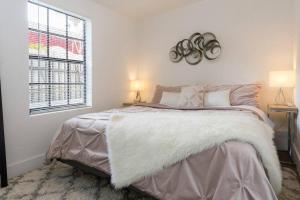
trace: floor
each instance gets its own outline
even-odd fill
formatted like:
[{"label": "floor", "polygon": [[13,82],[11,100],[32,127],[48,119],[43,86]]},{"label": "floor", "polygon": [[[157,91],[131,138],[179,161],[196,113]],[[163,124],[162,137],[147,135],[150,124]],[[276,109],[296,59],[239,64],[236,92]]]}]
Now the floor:
[{"label": "floor", "polygon": [[[0,199],[3,200],[60,200],[104,200],[153,200],[153,198],[143,196],[131,190],[125,190],[117,191],[112,188],[107,179],[101,179],[91,175],[85,174],[75,170],[69,166],[58,162],[30,172],[18,177],[9,180],[9,187],[0,190]],[[278,200],[300,200],[300,185],[297,174],[293,168],[287,167],[283,167],[283,191]]]},{"label": "floor", "polygon": [[280,162],[288,163],[292,163],[292,160],[289,154],[288,155],[288,151],[277,151],[277,153],[279,157]]}]

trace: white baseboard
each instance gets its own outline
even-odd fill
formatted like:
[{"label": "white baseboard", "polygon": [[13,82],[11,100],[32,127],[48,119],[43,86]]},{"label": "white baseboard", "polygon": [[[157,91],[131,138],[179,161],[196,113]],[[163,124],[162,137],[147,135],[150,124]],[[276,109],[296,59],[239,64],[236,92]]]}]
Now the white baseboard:
[{"label": "white baseboard", "polygon": [[37,155],[21,161],[14,163],[8,165],[7,168],[8,174],[8,178],[14,177],[22,174],[29,171],[42,166],[44,162],[45,158],[45,154],[40,154],[42,155]]},{"label": "white baseboard", "polygon": [[297,148],[295,143],[293,143],[292,146],[292,158],[294,162],[295,163],[297,168],[298,174],[300,174],[300,153],[298,148]]}]

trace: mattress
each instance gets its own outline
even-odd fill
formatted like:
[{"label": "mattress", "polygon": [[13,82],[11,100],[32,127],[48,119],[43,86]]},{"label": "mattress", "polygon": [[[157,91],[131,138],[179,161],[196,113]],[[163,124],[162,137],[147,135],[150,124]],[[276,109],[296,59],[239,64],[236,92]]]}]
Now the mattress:
[{"label": "mattress", "polygon": [[[276,195],[270,183],[267,170],[263,166],[260,156],[253,146],[250,144],[232,140],[213,147],[188,157],[150,176],[144,177],[131,185],[136,188],[158,199],[167,200],[200,199],[223,200],[234,199],[262,199],[266,200],[277,199]],[[105,130],[111,116],[116,113],[153,112],[184,112],[184,110],[176,110],[163,107],[147,105],[108,110],[100,113],[95,113],[79,116],[66,121],[59,130],[53,140],[47,153],[47,160],[59,159],[76,161],[105,173],[110,174],[110,169],[106,139]],[[226,112],[227,108],[218,108],[207,110],[195,110],[195,112],[210,112],[210,110],[221,112]],[[235,108],[239,112],[246,112],[253,113],[253,109]],[[263,118],[265,117],[262,113],[259,117]]]}]

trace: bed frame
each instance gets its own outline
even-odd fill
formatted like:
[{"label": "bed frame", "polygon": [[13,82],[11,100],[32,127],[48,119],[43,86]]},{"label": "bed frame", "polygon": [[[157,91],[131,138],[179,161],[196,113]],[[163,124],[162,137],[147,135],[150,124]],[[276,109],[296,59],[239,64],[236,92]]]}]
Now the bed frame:
[{"label": "bed frame", "polygon": [[[71,166],[79,170],[81,170],[84,172],[95,175],[96,176],[101,178],[105,178],[110,179],[111,177],[110,175],[104,172],[92,167],[88,166],[77,161],[72,160],[58,159],[57,160],[59,161],[66,164]],[[136,192],[144,196],[150,197],[158,200],[160,200],[147,193],[142,191],[137,188],[133,186],[130,186],[126,188],[125,187],[126,195],[128,195],[128,191],[131,190]],[[127,197],[126,199],[128,199]]]}]

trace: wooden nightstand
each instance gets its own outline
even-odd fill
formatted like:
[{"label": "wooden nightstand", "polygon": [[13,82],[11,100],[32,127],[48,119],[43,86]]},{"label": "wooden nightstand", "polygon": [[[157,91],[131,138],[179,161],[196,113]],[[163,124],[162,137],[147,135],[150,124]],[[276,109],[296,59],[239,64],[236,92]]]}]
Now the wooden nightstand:
[{"label": "wooden nightstand", "polygon": [[134,105],[134,103],[126,102],[128,103],[123,103],[122,106],[124,107],[128,107]]},{"label": "wooden nightstand", "polygon": [[137,103],[131,102],[126,102],[122,104],[123,107],[127,107],[136,105],[137,104],[142,103],[140,104],[146,103],[146,101],[142,101]]},{"label": "wooden nightstand", "polygon": [[[295,119],[297,116],[298,112],[298,108],[294,106],[278,105],[270,104],[269,106],[268,104],[268,108],[267,113],[269,118],[271,113],[285,113],[287,114],[288,126],[288,131],[287,129],[288,135],[288,154],[291,155],[291,143],[293,138],[292,135],[292,128],[296,127],[295,124]],[[288,164],[290,164],[289,162]]]}]

